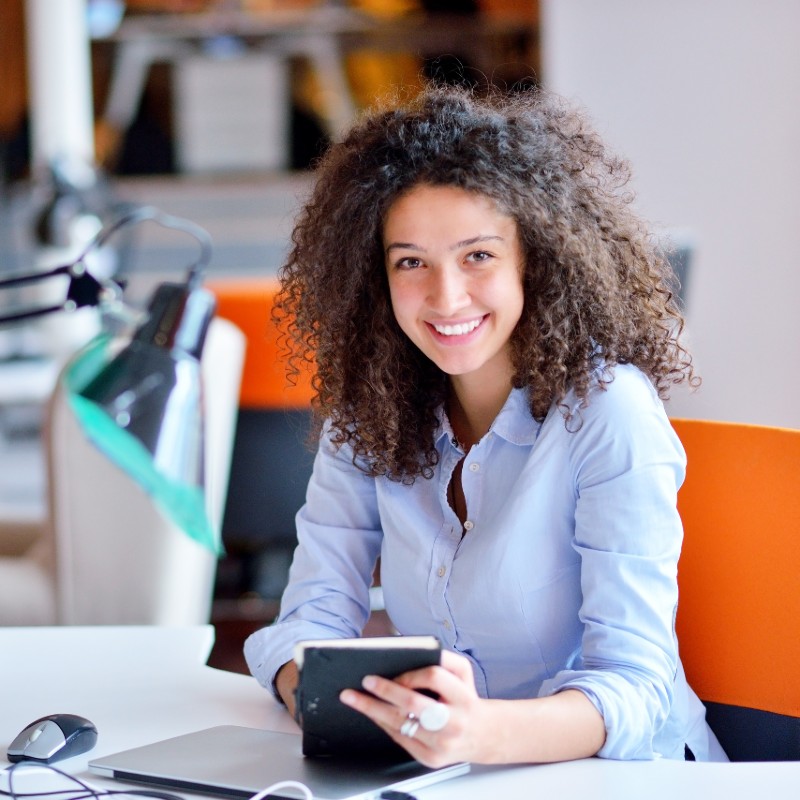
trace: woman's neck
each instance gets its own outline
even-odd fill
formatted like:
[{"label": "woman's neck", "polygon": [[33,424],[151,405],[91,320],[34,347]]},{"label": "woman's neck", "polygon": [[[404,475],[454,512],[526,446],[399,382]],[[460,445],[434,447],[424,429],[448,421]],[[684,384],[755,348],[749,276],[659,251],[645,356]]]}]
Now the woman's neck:
[{"label": "woman's neck", "polygon": [[468,376],[451,376],[447,406],[448,417],[454,432],[460,444],[466,449],[477,443],[487,432],[508,398],[512,388],[511,379],[494,381],[470,380]]}]

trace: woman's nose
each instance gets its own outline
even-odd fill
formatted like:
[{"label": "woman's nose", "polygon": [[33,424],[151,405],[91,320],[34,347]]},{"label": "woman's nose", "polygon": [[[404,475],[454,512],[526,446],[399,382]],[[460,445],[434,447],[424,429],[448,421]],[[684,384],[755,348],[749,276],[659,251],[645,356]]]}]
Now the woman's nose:
[{"label": "woman's nose", "polygon": [[432,269],[430,273],[429,295],[428,301],[433,310],[444,316],[451,315],[457,311],[466,307],[471,301],[464,277],[458,269],[444,267]]}]

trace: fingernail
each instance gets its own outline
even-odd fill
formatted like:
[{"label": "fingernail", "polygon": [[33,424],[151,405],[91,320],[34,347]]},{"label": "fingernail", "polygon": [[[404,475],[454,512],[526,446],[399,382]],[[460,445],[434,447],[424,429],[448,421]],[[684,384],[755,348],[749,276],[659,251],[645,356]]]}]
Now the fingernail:
[{"label": "fingernail", "polygon": [[348,690],[343,690],[339,696],[340,701],[345,704],[349,706],[353,706],[355,699],[355,692]]},{"label": "fingernail", "polygon": [[374,690],[377,685],[377,678],[372,675],[366,675],[362,681],[362,685],[365,689],[370,690]]}]

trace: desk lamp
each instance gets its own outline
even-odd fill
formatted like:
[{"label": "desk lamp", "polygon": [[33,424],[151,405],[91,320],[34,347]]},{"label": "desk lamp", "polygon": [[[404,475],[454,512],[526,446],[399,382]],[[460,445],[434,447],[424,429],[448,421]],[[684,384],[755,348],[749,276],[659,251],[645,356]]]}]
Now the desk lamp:
[{"label": "desk lamp", "polygon": [[109,278],[96,279],[86,267],[84,258],[121,228],[147,220],[188,233],[198,241],[201,251],[183,283],[164,283],[157,286],[142,317],[126,344],[114,353],[110,334],[100,334],[74,356],[64,375],[72,408],[90,439],[149,492],[169,516],[194,538],[215,550],[218,537],[210,528],[204,505],[204,447],[200,359],[207,331],[215,309],[214,295],[201,288],[202,271],[211,256],[210,238],[204,229],[188,221],[167,215],[151,207],[137,208],[103,229],[74,262],[42,272],[12,276],[0,280],[0,290],[61,276],[70,278],[63,302],[38,308],[27,308],[0,315],[0,325],[87,306],[98,306],[105,319],[130,322],[133,314],[121,302],[124,285]]}]

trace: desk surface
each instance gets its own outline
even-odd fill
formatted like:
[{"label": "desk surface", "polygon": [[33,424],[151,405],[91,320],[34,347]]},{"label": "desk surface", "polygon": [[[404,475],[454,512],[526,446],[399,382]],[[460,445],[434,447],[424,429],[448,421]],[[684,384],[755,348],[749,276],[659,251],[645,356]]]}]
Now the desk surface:
[{"label": "desk surface", "polygon": [[[99,741],[93,752],[61,762],[61,768],[98,784],[116,785],[87,772],[88,759],[215,725],[231,724],[294,732],[298,729],[288,715],[248,676],[215,670],[204,665],[213,643],[213,628],[203,626],[195,628],[102,627],[90,628],[0,628],[0,768],[6,764],[5,749],[17,733],[33,719],[55,712],[75,713],[90,718],[99,728]],[[418,792],[419,800],[485,800],[490,797],[613,800],[689,800],[722,797],[729,799],[761,797],[780,800],[800,797],[800,762],[737,764],[699,764],[669,761],[621,762],[592,759],[562,764],[503,768],[474,767],[471,774]]]}]

